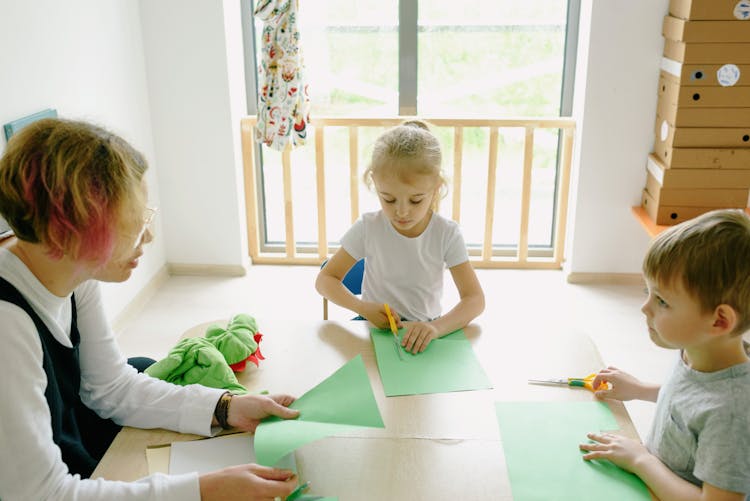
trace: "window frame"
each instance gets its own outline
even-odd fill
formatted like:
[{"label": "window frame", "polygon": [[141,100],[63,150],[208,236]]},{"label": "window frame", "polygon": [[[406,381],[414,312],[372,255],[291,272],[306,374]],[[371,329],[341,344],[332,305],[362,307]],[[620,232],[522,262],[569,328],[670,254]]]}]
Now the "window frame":
[{"label": "window frame", "polygon": [[[419,0],[399,0],[398,42],[399,56],[399,91],[398,116],[418,116],[418,43],[419,23],[418,8]],[[560,105],[559,117],[572,117],[577,54],[581,0],[567,0],[567,6]],[[241,0],[241,7],[245,76],[245,84],[248,115],[257,115],[257,92],[258,84],[256,34],[254,18],[255,0]],[[267,228],[264,169],[262,150],[262,146],[256,142],[254,157],[258,175],[257,190],[260,248],[263,253],[283,249],[283,244],[269,243]],[[558,191],[562,148],[562,130],[558,135],[552,215],[558,211],[559,195]],[[553,217],[550,227],[550,246],[529,246],[530,255],[546,256],[555,246],[556,221]],[[294,242],[298,252],[315,252],[317,246],[312,242]],[[498,249],[505,249],[501,244]]]}]

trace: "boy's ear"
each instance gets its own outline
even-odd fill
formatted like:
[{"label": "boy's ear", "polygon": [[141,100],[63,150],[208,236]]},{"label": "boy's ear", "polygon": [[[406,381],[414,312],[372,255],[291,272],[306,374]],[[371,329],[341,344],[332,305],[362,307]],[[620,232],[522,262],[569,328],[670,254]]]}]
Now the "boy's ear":
[{"label": "boy's ear", "polygon": [[712,325],[714,333],[719,335],[732,333],[737,325],[738,317],[734,308],[726,304],[720,304],[715,309],[713,315],[713,325]]}]

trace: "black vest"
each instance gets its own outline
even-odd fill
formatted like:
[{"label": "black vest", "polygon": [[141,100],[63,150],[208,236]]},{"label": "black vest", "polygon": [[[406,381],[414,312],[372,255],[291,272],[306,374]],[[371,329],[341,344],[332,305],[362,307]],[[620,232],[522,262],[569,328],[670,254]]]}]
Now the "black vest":
[{"label": "black vest", "polygon": [[81,376],[79,362],[80,335],[77,327],[75,298],[71,296],[72,318],[70,333],[73,347],[69,348],[62,345],[54,338],[47,327],[26,300],[13,285],[0,278],[0,299],[16,305],[23,309],[33,321],[37,329],[43,351],[43,368],[47,377],[47,384],[45,395],[50,410],[53,441],[60,447],[63,462],[67,465],[71,474],[79,473],[82,478],[89,478],[104,451],[96,451],[96,444],[86,444],[81,432],[89,425],[102,420],[97,415],[82,403],[79,394]]}]

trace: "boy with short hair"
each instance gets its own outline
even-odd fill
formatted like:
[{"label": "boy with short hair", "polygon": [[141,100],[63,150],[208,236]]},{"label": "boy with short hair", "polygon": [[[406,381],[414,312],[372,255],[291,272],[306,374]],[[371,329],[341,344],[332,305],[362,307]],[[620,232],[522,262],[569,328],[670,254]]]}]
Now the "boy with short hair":
[{"label": "boy with short hair", "polygon": [[610,382],[612,388],[595,392],[597,397],[624,400],[638,399],[656,401],[657,406],[653,425],[645,446],[634,440],[607,433],[588,433],[592,443],[581,444],[585,460],[606,459],[639,476],[661,501],[676,500],[747,500],[750,492],[750,358],[742,335],[750,329],[750,218],[742,211],[718,209],[668,229],[655,238],[642,264],[649,296],[642,307],[652,341],[660,347],[680,349],[680,356],[671,377],[661,386],[644,383],[613,366],[602,370],[593,382],[595,389],[602,382]]}]

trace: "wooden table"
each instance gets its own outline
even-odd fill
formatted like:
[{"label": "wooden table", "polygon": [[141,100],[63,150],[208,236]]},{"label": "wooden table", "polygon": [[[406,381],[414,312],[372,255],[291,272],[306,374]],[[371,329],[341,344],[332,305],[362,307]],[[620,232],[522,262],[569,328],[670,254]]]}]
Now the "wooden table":
[{"label": "wooden table", "polygon": [[[326,438],[301,447],[295,452],[300,477],[313,483],[311,493],[337,496],[342,501],[392,500],[480,499],[511,500],[512,496],[494,409],[495,401],[591,401],[595,398],[587,390],[528,385],[528,378],[585,375],[602,367],[601,357],[587,336],[576,332],[502,332],[470,325],[465,331],[482,365],[496,388],[491,390],[385,398],[366,322],[302,321],[291,316],[272,326],[260,326],[265,336],[260,347],[266,358],[257,369],[252,365],[239,379],[251,391],[283,392],[295,395],[303,394],[358,354],[362,355],[386,429],[361,428],[351,435]],[[119,433],[92,476],[116,480],[135,480],[148,474],[145,452],[146,446],[198,438],[167,431],[125,428]],[[637,434],[623,405],[613,401],[610,406],[624,434],[634,438]],[[186,337],[203,335],[207,323],[185,332]]]}]

